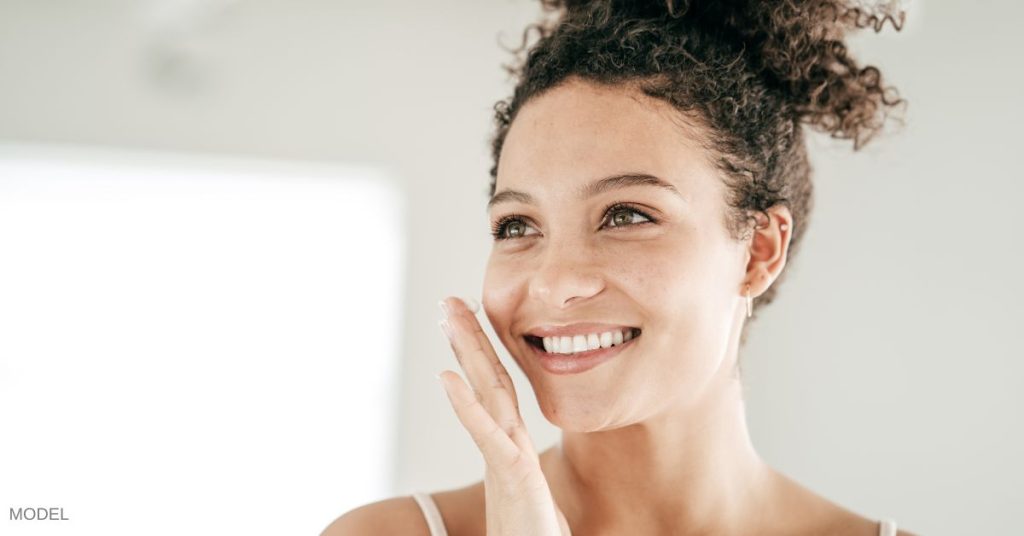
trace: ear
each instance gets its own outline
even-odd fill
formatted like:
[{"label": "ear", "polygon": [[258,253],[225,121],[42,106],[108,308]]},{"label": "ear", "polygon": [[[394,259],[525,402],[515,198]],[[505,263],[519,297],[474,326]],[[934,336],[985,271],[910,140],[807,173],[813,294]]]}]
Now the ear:
[{"label": "ear", "polygon": [[746,275],[740,289],[740,295],[745,297],[748,284],[751,297],[757,297],[767,290],[783,270],[786,262],[789,244],[793,231],[793,219],[788,207],[779,204],[766,209],[767,216],[763,213],[756,213],[757,223],[748,245],[749,260],[746,269]]}]

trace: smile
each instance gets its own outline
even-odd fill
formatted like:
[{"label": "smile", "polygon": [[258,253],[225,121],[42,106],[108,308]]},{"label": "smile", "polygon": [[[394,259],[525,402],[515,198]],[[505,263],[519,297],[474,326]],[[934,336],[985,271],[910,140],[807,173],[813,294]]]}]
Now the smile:
[{"label": "smile", "polygon": [[542,337],[531,335],[524,336],[527,343],[534,347],[547,353],[571,355],[586,353],[597,349],[608,348],[621,345],[640,335],[641,331],[639,328],[625,328],[595,333]]},{"label": "smile", "polygon": [[[542,338],[530,335],[524,337],[542,368],[551,374],[562,375],[581,373],[591,369],[632,348],[640,336],[640,330],[636,328],[628,328],[625,330],[617,332],[604,332],[597,334],[549,337]],[[570,340],[571,348],[567,342],[564,347],[573,349],[565,353],[561,352],[565,338]],[[587,343],[586,350],[575,351],[584,346],[576,344],[581,338]],[[598,344],[592,349],[590,344],[593,340],[592,335],[596,336]],[[546,338],[548,349],[544,349]],[[609,346],[603,346],[603,342],[608,342]],[[560,350],[556,352],[547,351],[553,349]]]}]

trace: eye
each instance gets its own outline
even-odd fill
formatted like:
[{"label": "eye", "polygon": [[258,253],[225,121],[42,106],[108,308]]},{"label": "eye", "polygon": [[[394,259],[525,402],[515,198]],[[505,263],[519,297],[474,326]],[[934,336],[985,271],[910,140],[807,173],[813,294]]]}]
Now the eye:
[{"label": "eye", "polygon": [[503,240],[520,238],[526,236],[529,227],[522,216],[514,214],[500,218],[492,227],[492,235],[495,240]]},{"label": "eye", "polygon": [[[602,227],[619,228],[658,222],[645,212],[630,205],[622,203],[615,203],[604,210],[605,218]],[[527,232],[534,227],[527,223],[527,219],[523,216],[516,214],[512,214],[501,218],[493,224],[491,234],[496,241],[522,238],[536,234]]]},{"label": "eye", "polygon": [[[655,221],[652,217],[640,210],[626,204],[617,203],[612,205],[605,211],[607,226],[614,228],[621,227],[625,227],[647,223],[654,223]],[[641,222],[636,220],[637,216],[643,219]]]}]

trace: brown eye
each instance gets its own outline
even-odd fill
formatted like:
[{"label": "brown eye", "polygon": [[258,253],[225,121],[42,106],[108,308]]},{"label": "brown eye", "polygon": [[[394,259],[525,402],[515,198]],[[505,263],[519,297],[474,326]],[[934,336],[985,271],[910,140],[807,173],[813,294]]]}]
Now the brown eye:
[{"label": "brown eye", "polygon": [[[609,225],[611,227],[624,227],[637,224],[645,223],[644,219],[649,222],[654,221],[644,213],[630,207],[624,206],[613,207],[613,208],[607,212]],[[638,221],[634,218],[638,216],[644,220]]]},{"label": "brown eye", "polygon": [[525,233],[525,227],[521,221],[512,221],[507,224],[505,228],[506,232],[506,237],[511,238],[515,238],[523,236]]},{"label": "brown eye", "polygon": [[536,232],[530,232],[531,227],[521,215],[510,215],[500,219],[492,226],[492,235],[495,240],[502,240],[515,239],[527,237],[537,234]]}]

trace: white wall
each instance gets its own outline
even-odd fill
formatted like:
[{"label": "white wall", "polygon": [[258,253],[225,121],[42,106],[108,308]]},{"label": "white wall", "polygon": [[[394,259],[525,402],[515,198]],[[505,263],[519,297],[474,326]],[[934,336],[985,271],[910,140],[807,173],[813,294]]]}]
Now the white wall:
[{"label": "white wall", "polygon": [[[0,503],[33,521],[13,520],[3,534],[131,534],[176,535],[184,533],[316,533],[341,504],[357,507],[367,495],[389,493],[394,465],[399,339],[404,274],[402,200],[388,176],[375,169],[117,150],[76,149],[0,143],[0,419],[6,439],[0,442]],[[60,522],[33,522],[37,509],[55,508]],[[224,512],[260,512],[260,516],[232,516]]]},{"label": "white wall", "polygon": [[[758,320],[745,355],[750,421],[755,444],[770,462],[808,486],[865,515],[893,518],[922,534],[1009,533],[1020,529],[1013,506],[1024,504],[1021,421],[1023,364],[1013,342],[1022,284],[1016,273],[1022,259],[1015,223],[1024,189],[1014,161],[1022,77],[1015,68],[1015,28],[1024,7],[1005,1],[972,3],[932,2],[918,9],[904,34],[864,35],[854,46],[911,100],[906,129],[853,155],[849,145],[814,141],[818,197],[812,227],[779,300]],[[537,11],[534,1],[357,2],[238,2],[198,31],[173,37],[174,16],[141,18],[146,2],[48,2],[0,0],[0,139],[68,142],[386,165],[405,183],[409,263],[402,338],[404,359],[394,494],[467,484],[480,478],[481,461],[432,375],[456,365],[436,326],[438,299],[447,294],[478,294],[489,246],[484,215],[491,105],[510,90],[499,64],[509,58],[496,44],[499,31],[510,45]],[[523,403],[527,421],[539,446],[556,441],[557,433],[531,404]],[[520,393],[530,393],[524,378],[514,371]]]}]

